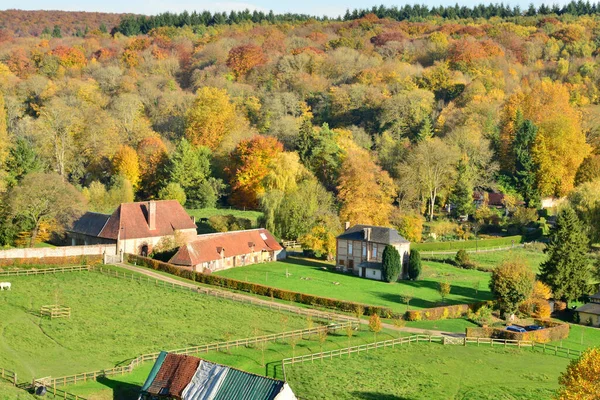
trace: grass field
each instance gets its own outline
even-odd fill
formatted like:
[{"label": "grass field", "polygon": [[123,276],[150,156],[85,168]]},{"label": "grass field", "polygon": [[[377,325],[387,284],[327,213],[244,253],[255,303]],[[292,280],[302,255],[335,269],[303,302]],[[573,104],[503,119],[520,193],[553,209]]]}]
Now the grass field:
[{"label": "grass field", "polygon": [[256,224],[258,219],[264,214],[259,211],[247,211],[235,209],[227,209],[207,208],[202,209],[185,209],[190,216],[194,216],[197,220],[201,218],[209,218],[213,216],[222,215],[232,215],[237,218],[245,218],[251,220],[254,225]]},{"label": "grass field", "polygon": [[411,244],[412,248],[422,251],[449,251],[463,249],[490,248],[493,247],[505,247],[521,243],[522,239],[522,236],[519,235],[515,236],[510,236],[494,238],[474,240],[446,241],[437,242],[415,243]]},{"label": "grass field", "polygon": [[569,360],[526,350],[467,346],[449,346],[422,343],[390,349],[382,349],[354,355],[350,358],[336,358],[320,362],[291,365],[286,367],[288,381],[295,393],[303,398],[314,400],[336,399],[379,400],[435,400],[462,399],[466,400],[527,399],[535,400],[550,399],[558,386],[558,377],[568,364]]},{"label": "grass field", "polygon": [[[539,251],[521,248],[515,248],[515,249],[504,251],[469,253],[470,259],[475,262],[478,266],[491,270],[502,262],[512,258],[518,258],[526,263],[535,273],[539,272],[539,268],[541,263],[546,260],[547,256],[543,252]],[[446,255],[428,255],[427,252],[421,252],[421,256],[427,260],[434,259],[440,260],[442,262],[449,259],[453,260],[455,256],[454,254]]]},{"label": "grass field", "polygon": [[[410,303],[411,309],[431,308],[440,304],[441,299],[437,291],[439,281],[449,281],[452,286],[451,292],[447,299],[447,304],[471,303],[492,298],[488,287],[489,273],[461,269],[439,262],[424,261],[421,279],[417,281],[403,281],[396,283],[381,282],[323,269],[326,264],[316,261],[289,257],[286,261],[261,264],[234,268],[219,272],[216,274],[236,279],[311,294],[344,300],[389,307],[397,311],[405,311],[406,307],[400,296],[410,294],[413,298]],[[291,275],[286,278],[286,271]],[[339,281],[339,286],[333,283]]]},{"label": "grass field", "polygon": [[[297,343],[296,347],[293,351],[288,340],[266,344],[264,354],[264,363],[262,348],[256,347],[231,349],[227,351],[205,353],[197,355],[204,359],[231,366],[252,373],[283,379],[280,361],[284,358],[323,351],[372,342],[374,339],[373,334],[364,327],[359,331],[355,331],[350,342],[343,331],[328,335],[326,341],[321,345],[318,340],[318,336],[305,337]],[[149,362],[137,368],[130,374],[121,375],[102,379],[97,382],[92,382],[68,387],[68,391],[85,397],[90,400],[126,400],[135,398],[146,378],[153,364]],[[398,337],[401,333],[381,331],[377,336],[377,340],[385,340]]]},{"label": "grass field", "polygon": [[[140,354],[213,342],[279,332],[308,327],[305,318],[290,315],[284,327],[279,313],[252,306],[147,284],[107,277],[96,273],[79,272],[45,276],[11,277],[12,290],[0,292],[0,366],[17,372],[22,380],[49,375],[57,376],[109,368]],[[59,303],[72,308],[72,319],[40,319],[39,314],[40,305]]]}]

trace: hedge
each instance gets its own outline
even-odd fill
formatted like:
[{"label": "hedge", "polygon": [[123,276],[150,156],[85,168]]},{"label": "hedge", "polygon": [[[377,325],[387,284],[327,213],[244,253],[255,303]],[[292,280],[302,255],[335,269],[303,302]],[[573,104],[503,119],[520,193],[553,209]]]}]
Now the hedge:
[{"label": "hedge", "polygon": [[432,320],[450,319],[455,318],[460,318],[468,314],[469,311],[475,312],[482,306],[487,304],[487,302],[477,302],[479,303],[467,304],[462,304],[432,308],[421,310],[407,311],[404,318],[409,321]]},{"label": "hedge", "polygon": [[491,239],[471,240],[456,241],[438,242],[416,243],[411,244],[412,248],[423,252],[430,251],[449,251],[453,250],[482,248],[494,247],[509,246],[513,244],[520,244],[523,240],[523,236],[519,235],[511,236]]},{"label": "hedge", "polygon": [[42,257],[38,258],[6,258],[0,259],[0,267],[10,267],[33,266],[40,265],[47,266],[87,265],[100,264],[103,260],[103,255],[89,255],[79,256]]},{"label": "hedge", "polygon": [[399,316],[390,309],[386,307],[375,306],[329,298],[302,293],[271,287],[210,274],[197,273],[186,267],[182,267],[145,257],[128,254],[127,261],[153,269],[162,271],[201,283],[255,294],[308,305],[333,309],[345,312],[355,312],[357,309],[362,308],[364,315],[371,315],[375,313],[382,317],[389,318]]},{"label": "hedge", "polygon": [[530,331],[523,333],[508,331],[504,328],[482,327],[472,327],[466,328],[466,336],[469,337],[495,338],[502,339],[515,340],[534,341],[540,343],[545,343],[564,339],[568,338],[570,328],[568,324],[555,322],[548,320],[538,320],[534,320],[536,324],[544,327],[544,329],[535,331]]}]

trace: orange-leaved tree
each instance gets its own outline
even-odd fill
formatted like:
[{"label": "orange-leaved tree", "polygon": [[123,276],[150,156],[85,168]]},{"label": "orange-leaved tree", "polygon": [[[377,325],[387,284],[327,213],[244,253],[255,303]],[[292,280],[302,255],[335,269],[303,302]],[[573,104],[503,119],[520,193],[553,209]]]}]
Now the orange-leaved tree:
[{"label": "orange-leaved tree", "polygon": [[338,198],[342,204],[340,212],[340,218],[353,224],[359,223],[388,226],[393,208],[392,204],[396,194],[395,186],[387,172],[382,170],[372,159],[368,151],[351,144],[346,151],[346,156],[341,166],[338,190]]},{"label": "orange-leaved tree", "polygon": [[251,44],[247,44],[239,46],[230,49],[226,64],[233,72],[237,79],[238,78],[246,74],[253,68],[266,62],[267,58],[264,53],[261,47]]},{"label": "orange-leaved tree", "polygon": [[196,97],[186,116],[186,128],[185,135],[189,142],[195,146],[206,146],[212,150],[216,149],[226,135],[228,135],[235,127],[237,117],[235,107],[231,102],[229,96],[225,90],[212,87],[202,87],[197,92]]},{"label": "orange-leaved tree", "polygon": [[558,400],[595,400],[599,399],[600,389],[600,348],[591,348],[586,351],[576,360],[572,360],[566,371],[559,378],[560,387],[557,397]]},{"label": "orange-leaved tree", "polygon": [[272,137],[258,135],[250,139],[241,141],[237,146],[230,156],[230,165],[225,169],[230,178],[230,183],[232,191],[231,202],[238,207],[243,207],[254,208],[258,207],[258,197],[265,191],[264,182],[265,178],[269,173],[271,163],[275,161],[280,153],[283,151],[283,145]]},{"label": "orange-leaved tree", "polygon": [[165,163],[168,158],[166,146],[160,137],[156,136],[152,136],[144,139],[138,144],[137,151],[139,162],[141,186],[146,195],[151,197],[156,195],[162,182],[161,172]]}]

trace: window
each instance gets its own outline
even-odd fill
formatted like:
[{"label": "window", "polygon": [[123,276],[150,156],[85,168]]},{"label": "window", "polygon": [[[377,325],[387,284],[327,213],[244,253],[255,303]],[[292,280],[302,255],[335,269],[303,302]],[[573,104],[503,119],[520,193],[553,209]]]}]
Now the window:
[{"label": "window", "polygon": [[354,264],[354,260],[348,260],[348,269],[353,269]]},{"label": "window", "polygon": [[363,243],[362,248],[362,256],[365,257],[366,257],[367,253],[367,248],[366,243]]},{"label": "window", "polygon": [[341,259],[340,261],[339,259],[339,264],[340,266],[344,266],[345,264],[345,260]]},{"label": "window", "polygon": [[348,243],[348,254],[352,255],[353,253],[353,243],[354,242],[350,241]]},{"label": "window", "polygon": [[377,257],[377,245],[375,244],[373,244],[372,257],[374,259],[378,258]]},{"label": "window", "polygon": [[375,276],[376,275],[376,271],[374,269],[373,271],[373,275]]}]

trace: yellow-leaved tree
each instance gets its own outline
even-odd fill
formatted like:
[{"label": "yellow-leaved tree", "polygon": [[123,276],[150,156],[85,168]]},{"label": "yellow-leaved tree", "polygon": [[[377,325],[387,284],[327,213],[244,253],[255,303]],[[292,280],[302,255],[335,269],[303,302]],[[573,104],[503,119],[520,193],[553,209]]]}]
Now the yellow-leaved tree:
[{"label": "yellow-leaved tree", "polygon": [[579,359],[573,360],[559,379],[561,387],[556,398],[559,400],[598,400],[600,391],[600,348],[591,348],[584,352]]},{"label": "yellow-leaved tree", "polygon": [[129,146],[123,145],[119,149],[113,158],[112,162],[115,175],[121,175],[130,182],[135,191],[137,190],[140,182],[140,168],[138,155],[134,149]]},{"label": "yellow-leaved tree", "polygon": [[237,118],[235,107],[230,100],[229,96],[225,90],[212,87],[202,87],[197,92],[196,97],[186,116],[186,128],[185,135],[189,142],[196,146],[205,146],[214,151],[226,136],[234,130]]}]

